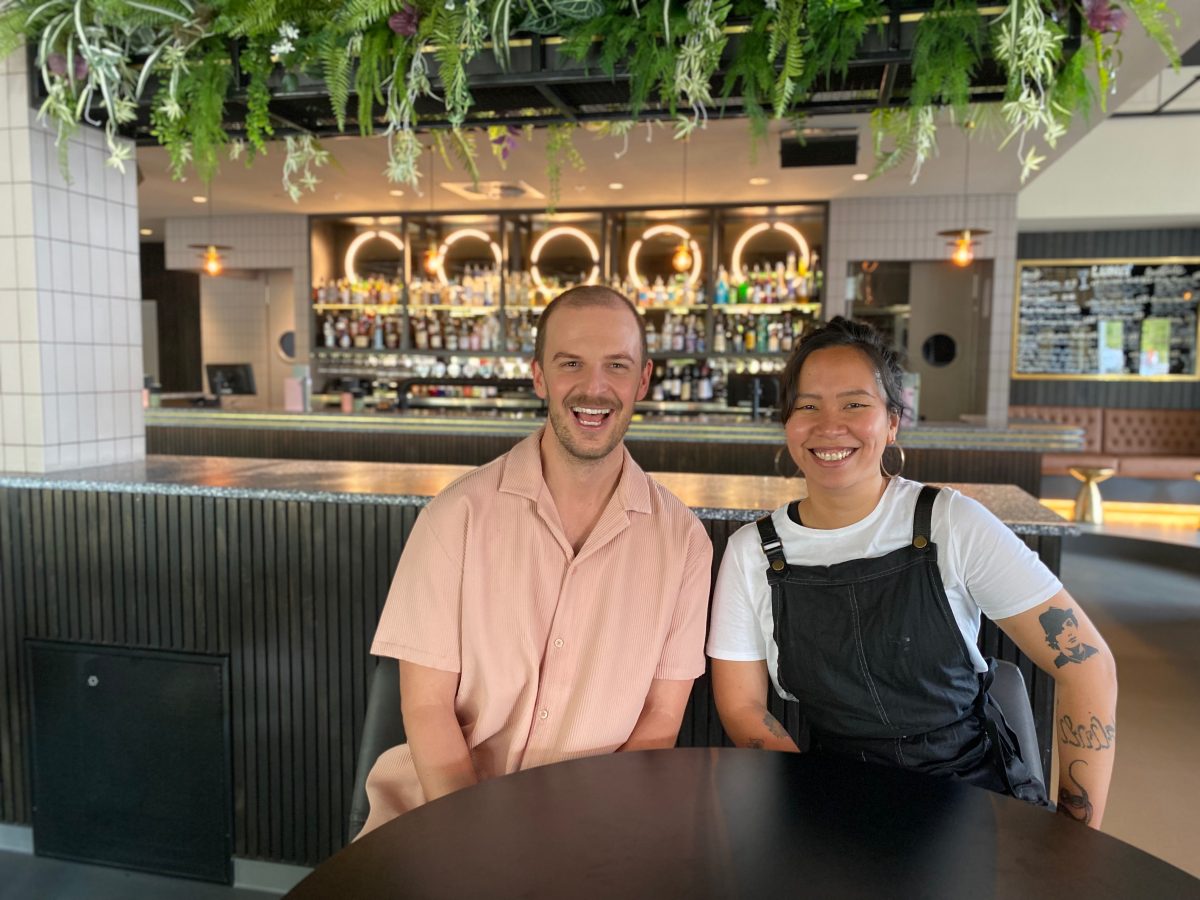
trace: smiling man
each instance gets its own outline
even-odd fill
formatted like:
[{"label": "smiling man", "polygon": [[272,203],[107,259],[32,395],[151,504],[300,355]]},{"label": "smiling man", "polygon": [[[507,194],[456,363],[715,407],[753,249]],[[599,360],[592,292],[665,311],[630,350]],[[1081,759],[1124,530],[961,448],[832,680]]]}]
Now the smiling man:
[{"label": "smiling man", "polygon": [[711,544],[691,510],[642,471],[622,444],[636,402],[646,394],[651,372],[641,318],[625,298],[607,288],[586,286],[560,294],[542,313],[532,367],[535,390],[547,403],[549,424],[504,455],[449,485],[419,516],[398,566],[371,651],[400,660],[402,710],[408,743],[383,753],[367,779],[370,814],[363,833],[411,808],[488,778],[558,761],[623,750],[673,747],[693,680],[704,671],[703,645],[711,567]]}]

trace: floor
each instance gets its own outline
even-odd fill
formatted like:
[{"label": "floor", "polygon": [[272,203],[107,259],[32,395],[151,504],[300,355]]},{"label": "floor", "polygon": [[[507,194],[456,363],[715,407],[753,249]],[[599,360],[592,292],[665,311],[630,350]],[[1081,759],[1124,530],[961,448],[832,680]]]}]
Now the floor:
[{"label": "floor", "polygon": [[[1200,769],[1195,763],[1200,740],[1200,577],[1196,573],[1072,550],[1068,538],[1062,564],[1063,582],[1102,630],[1117,660],[1120,680],[1118,756],[1103,830],[1200,877],[1200,822],[1194,810],[1200,801]],[[278,895],[0,852],[0,900],[158,900],[264,900]]]},{"label": "floor", "polygon": [[1195,814],[1200,798],[1200,768],[1196,764],[1200,742],[1200,594],[1200,574],[1097,555],[1072,553],[1068,539],[1062,565],[1062,581],[1104,634],[1117,662],[1119,683],[1117,757],[1103,830],[1200,877],[1200,819]]}]

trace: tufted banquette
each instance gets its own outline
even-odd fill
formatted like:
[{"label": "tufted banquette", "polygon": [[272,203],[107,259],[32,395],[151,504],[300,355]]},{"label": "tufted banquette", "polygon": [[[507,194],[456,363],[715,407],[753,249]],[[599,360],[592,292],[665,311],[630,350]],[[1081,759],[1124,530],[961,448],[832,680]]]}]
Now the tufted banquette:
[{"label": "tufted banquette", "polygon": [[1085,429],[1084,447],[1077,452],[1044,454],[1042,468],[1043,475],[1067,475],[1071,466],[1113,467],[1116,477],[1191,480],[1200,469],[1200,410],[1132,409],[1111,409],[1094,407],[1038,406],[1010,406],[1009,420],[1033,420],[1073,426]]}]

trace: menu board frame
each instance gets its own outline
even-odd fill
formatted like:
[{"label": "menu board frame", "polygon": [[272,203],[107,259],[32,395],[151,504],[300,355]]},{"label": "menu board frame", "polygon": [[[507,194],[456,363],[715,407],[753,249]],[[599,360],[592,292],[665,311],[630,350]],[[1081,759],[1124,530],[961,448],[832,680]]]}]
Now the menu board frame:
[{"label": "menu board frame", "polygon": [[1200,291],[1194,299],[1197,310],[1197,327],[1193,346],[1194,372],[1190,374],[1143,375],[1134,373],[1113,374],[1037,373],[1017,372],[1018,346],[1022,319],[1021,312],[1023,272],[1030,268],[1113,266],[1149,266],[1172,265],[1200,266],[1200,257],[1108,257],[1102,258],[1048,259],[1017,260],[1015,276],[1011,350],[1010,355],[1010,379],[1015,380],[1124,382],[1200,382]]}]

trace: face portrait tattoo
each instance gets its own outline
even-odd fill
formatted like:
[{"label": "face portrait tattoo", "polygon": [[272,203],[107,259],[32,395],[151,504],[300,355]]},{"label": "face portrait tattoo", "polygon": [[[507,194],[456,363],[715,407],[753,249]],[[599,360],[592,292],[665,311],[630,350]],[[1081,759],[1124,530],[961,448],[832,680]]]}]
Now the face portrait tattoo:
[{"label": "face portrait tattoo", "polygon": [[1078,622],[1073,609],[1064,610],[1052,607],[1038,617],[1044,630],[1047,643],[1051,648],[1060,652],[1053,662],[1058,669],[1069,663],[1080,663],[1098,652],[1096,648],[1082,642],[1078,632]]}]

